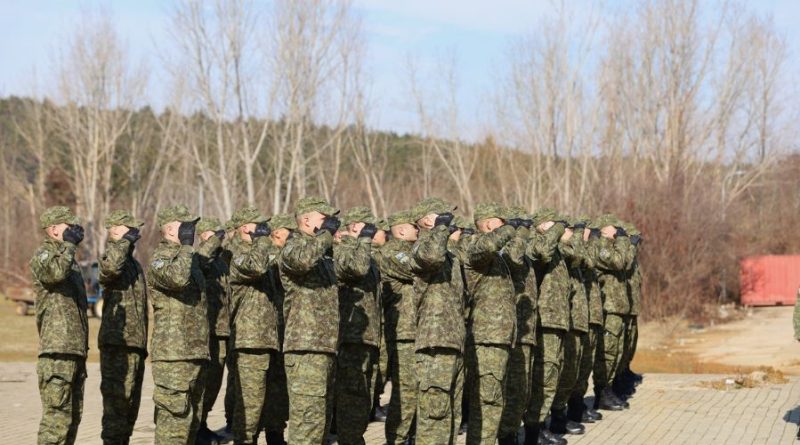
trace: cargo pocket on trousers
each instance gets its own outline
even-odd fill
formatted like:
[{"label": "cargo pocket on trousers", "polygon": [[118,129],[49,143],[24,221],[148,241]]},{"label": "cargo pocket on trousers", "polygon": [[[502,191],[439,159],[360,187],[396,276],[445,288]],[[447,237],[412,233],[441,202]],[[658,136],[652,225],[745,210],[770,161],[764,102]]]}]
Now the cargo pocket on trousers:
[{"label": "cargo pocket on trousers", "polygon": [[60,376],[54,376],[47,382],[46,389],[46,394],[45,398],[49,407],[57,409],[62,409],[70,403],[71,393],[71,384]]},{"label": "cargo pocket on trousers", "polygon": [[480,376],[480,394],[482,403],[486,405],[499,406],[502,404],[503,392],[503,385],[501,380],[496,377],[493,373],[487,373]]},{"label": "cargo pocket on trousers", "polygon": [[189,410],[189,395],[188,390],[173,389],[156,385],[154,388],[153,399],[156,406],[161,408],[178,417],[183,417],[187,415]]},{"label": "cargo pocket on trousers", "polygon": [[291,371],[292,375],[290,387],[289,389],[291,393],[304,396],[325,397],[327,390],[327,376],[323,374],[324,370],[319,370],[314,366],[303,362],[303,358],[301,357],[295,360],[287,361],[286,365],[287,369],[287,375]]},{"label": "cargo pocket on trousers", "polygon": [[426,413],[428,418],[436,420],[440,420],[448,417],[450,410],[450,395],[445,389],[434,386],[430,386],[426,387],[421,387],[421,400],[419,401],[421,410]]}]

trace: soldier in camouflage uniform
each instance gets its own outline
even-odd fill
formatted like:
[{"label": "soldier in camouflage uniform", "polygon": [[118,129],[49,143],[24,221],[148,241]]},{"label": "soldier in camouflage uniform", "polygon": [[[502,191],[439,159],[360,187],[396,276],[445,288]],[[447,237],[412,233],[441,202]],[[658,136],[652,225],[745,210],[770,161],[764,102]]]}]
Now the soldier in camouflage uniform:
[{"label": "soldier in camouflage uniform", "polygon": [[[285,445],[284,434],[287,425],[289,414],[289,402],[287,388],[287,380],[283,353],[279,351],[273,357],[267,375],[267,403],[262,417],[268,445]],[[271,258],[268,272],[269,294],[277,312],[279,345],[283,344],[285,326],[283,312],[285,291],[281,283],[277,261]],[[293,215],[280,214],[272,217],[269,222],[271,230],[270,237],[275,250],[272,254],[277,258],[294,230],[298,229]]]},{"label": "soldier in camouflage uniform", "polygon": [[330,426],[333,397],[332,384],[339,333],[339,309],[335,267],[333,257],[333,235],[339,227],[338,211],[320,198],[308,197],[297,201],[294,213],[299,230],[285,243],[279,262],[281,282],[285,290],[284,311],[285,324],[284,355],[290,405],[289,426],[289,443],[300,445],[319,445],[323,443]]},{"label": "soldier in camouflage uniform", "polygon": [[148,306],[146,285],[143,270],[133,255],[136,242],[141,238],[140,229],[144,223],[123,210],[118,210],[111,213],[105,220],[108,237],[105,251],[99,262],[99,281],[103,288],[104,305],[98,341],[100,351],[101,393],[103,398],[102,439],[105,444],[127,444],[138,416],[147,350],[148,322]]},{"label": "soldier in camouflage uniform", "polygon": [[409,211],[401,211],[390,216],[388,222],[391,228],[392,238],[374,254],[380,269],[382,280],[382,300],[385,323],[384,329],[389,357],[389,373],[392,383],[392,390],[385,427],[385,432],[387,445],[402,444],[411,439],[413,422],[417,407],[417,385],[415,369],[416,362],[414,348],[416,325],[415,297],[413,288],[414,276],[411,267],[411,250],[417,238],[417,231],[414,215]]},{"label": "soldier in camouflage uniform", "polygon": [[579,422],[568,418],[566,408],[570,397],[577,383],[581,361],[588,341],[589,319],[588,299],[584,285],[583,270],[585,266],[586,254],[583,237],[586,224],[584,220],[577,220],[573,219],[560,240],[559,249],[567,263],[570,280],[570,330],[564,335],[564,362],[557,392],[554,399],[551,411],[550,431],[556,434],[583,434],[586,430]]},{"label": "soldier in camouflage uniform", "polygon": [[461,391],[456,388],[457,379],[463,368],[462,356],[465,339],[463,285],[460,262],[448,250],[448,239],[455,228],[451,226],[454,207],[437,198],[427,198],[419,203],[413,210],[420,233],[410,255],[411,268],[414,273],[414,294],[416,301],[417,331],[415,347],[418,388],[417,432],[416,443],[421,445],[432,444],[440,445],[454,443],[458,425],[453,423],[457,416],[454,404],[454,394]]},{"label": "soldier in camouflage uniform", "polygon": [[152,347],[152,370],[154,385],[153,399],[155,404],[155,444],[194,444],[203,410],[203,393],[205,386],[205,370],[208,365],[209,355],[208,309],[205,293],[205,282],[200,265],[201,259],[193,247],[197,217],[191,215],[185,206],[177,205],[160,210],[157,215],[157,221],[162,233],[162,240],[153,253],[147,276],[148,292],[152,299],[154,314],[154,325]]},{"label": "soldier in camouflage uniform", "polygon": [[335,385],[335,403],[338,443],[345,445],[364,445],[363,436],[367,429],[372,404],[380,342],[380,315],[379,295],[380,275],[376,264],[371,255],[371,240],[377,232],[376,220],[367,207],[355,207],[346,212],[342,217],[343,228],[340,239],[333,247],[335,261],[343,262],[337,266],[339,313],[339,333],[340,341],[337,363]]},{"label": "soldier in camouflage uniform", "polygon": [[208,305],[208,315],[210,346],[210,359],[206,374],[206,386],[204,393],[203,411],[198,435],[198,439],[206,441],[218,441],[222,438],[210,430],[207,425],[207,418],[215,403],[221,387],[227,358],[228,343],[230,334],[229,323],[230,314],[229,307],[229,300],[230,288],[228,282],[229,267],[222,244],[225,237],[225,231],[219,220],[212,218],[202,218],[197,225],[197,230],[200,240],[198,251],[201,260],[200,264],[203,271],[206,284],[206,293]]},{"label": "soldier in camouflage uniform", "polygon": [[516,445],[518,432],[525,410],[529,404],[532,385],[532,370],[536,338],[538,287],[531,260],[527,257],[526,252],[533,222],[530,216],[520,207],[509,209],[508,222],[517,227],[515,236],[507,242],[501,252],[506,263],[509,267],[515,291],[516,319],[516,336],[515,343],[511,350],[505,377],[505,404],[498,433],[500,445]]},{"label": "soldier in camouflage uniform", "polygon": [[277,310],[269,291],[268,273],[271,263],[277,259],[270,238],[270,229],[267,218],[254,208],[246,207],[235,211],[230,220],[236,232],[229,245],[231,253],[230,275],[231,297],[231,350],[236,374],[235,383],[236,398],[233,430],[235,444],[257,444],[266,397],[268,372],[274,354],[279,351]]},{"label": "soldier in camouflage uniform", "polygon": [[474,218],[478,231],[468,242],[466,250],[465,274],[468,299],[467,336],[465,359],[466,369],[466,380],[469,390],[469,416],[467,436],[467,444],[478,444],[493,445],[496,441],[504,403],[504,381],[509,352],[515,338],[516,307],[515,292],[509,268],[500,250],[517,234],[515,228],[505,222],[506,210],[496,203],[480,203],[475,207]]},{"label": "soldier in camouflage uniform", "polygon": [[[384,391],[385,387],[389,380],[389,355],[386,341],[385,328],[384,312],[382,309],[379,314],[381,319],[380,324],[381,339],[380,342],[375,383],[370,421],[386,422],[386,407],[380,405],[380,398]],[[373,258],[375,259],[378,251],[385,245],[389,238],[390,228],[387,219],[379,219],[376,224],[378,230],[373,238],[372,247]],[[383,280],[381,286],[381,295],[383,292]],[[383,295],[380,302],[384,301]]]},{"label": "soldier in camouflage uniform", "polygon": [[567,442],[542,427],[548,415],[556,393],[564,359],[564,338],[570,327],[570,278],[566,263],[558,247],[560,238],[565,232],[567,223],[558,219],[554,209],[544,208],[537,211],[533,216],[534,223],[536,230],[532,232],[527,251],[528,256],[532,259],[540,293],[538,302],[539,324],[537,335],[537,342],[539,346],[535,351],[532,392],[528,409],[524,416],[526,444],[535,444],[540,439],[542,443],[553,444],[563,444]]},{"label": "soldier in camouflage uniform", "polygon": [[635,390],[635,385],[641,381],[642,376],[631,371],[630,364],[634,356],[638,339],[638,319],[641,303],[642,277],[638,259],[638,253],[641,240],[641,234],[632,223],[622,223],[623,228],[627,233],[630,240],[630,245],[632,261],[631,266],[628,270],[627,283],[631,306],[625,336],[625,343],[623,353],[614,383],[614,392],[621,397],[629,397]]},{"label": "soldier in camouflage uniform", "polygon": [[[568,402],[568,418],[575,422],[592,423],[602,419],[602,415],[594,409],[587,408],[583,401],[588,388],[590,376],[597,357],[603,354],[601,339],[603,334],[603,307],[597,275],[595,269],[596,243],[600,236],[600,229],[589,220],[583,234],[583,238],[585,243],[583,268],[581,268],[584,285],[589,304],[589,327],[580,364],[577,381],[572,393]],[[600,351],[598,356],[598,347]]]},{"label": "soldier in camouflage uniform", "polygon": [[610,385],[615,377],[624,347],[626,325],[630,308],[630,300],[627,287],[627,272],[632,262],[630,242],[618,219],[611,215],[604,215],[598,219],[597,224],[601,229],[601,237],[598,241],[596,259],[596,266],[599,273],[598,278],[604,303],[604,333],[603,338],[604,354],[602,366],[596,366],[593,379],[595,384],[595,408],[618,410],[628,403],[622,401],[614,394]]},{"label": "soldier in camouflage uniform", "polygon": [[46,231],[46,239],[34,254],[30,262],[36,300],[35,304],[39,346],[37,366],[38,384],[43,409],[38,434],[38,444],[74,444],[82,413],[85,376],[85,362],[88,346],[87,303],[83,278],[74,257],[84,233],[79,220],[67,207],[58,206],[47,209],[40,217],[40,227]]}]

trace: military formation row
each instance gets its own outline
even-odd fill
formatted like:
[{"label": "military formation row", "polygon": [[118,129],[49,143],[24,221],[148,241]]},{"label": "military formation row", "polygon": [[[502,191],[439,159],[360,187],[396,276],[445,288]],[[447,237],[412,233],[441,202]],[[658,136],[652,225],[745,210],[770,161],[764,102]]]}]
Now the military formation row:
[{"label": "military formation row", "polygon": [[[225,225],[212,218],[197,218],[182,205],[163,209],[156,215],[162,238],[145,271],[132,255],[143,223],[126,211],[115,211],[107,217],[108,241],[99,266],[105,301],[99,339],[103,404],[102,437],[105,444],[128,443],[138,414],[148,339],[148,304],[152,304],[154,319],[151,353],[155,407],[155,444],[213,443],[219,438],[207,428],[206,418],[222,386],[224,367],[229,369],[224,412],[236,444],[254,444],[263,430],[268,444],[283,444],[285,429],[291,444],[324,444],[334,416],[339,444],[361,444],[379,391],[390,379],[392,390],[385,427],[387,444],[454,444],[464,417],[468,444],[517,444],[519,427],[524,424],[524,444],[566,443],[563,433],[582,434],[584,423],[602,419],[596,408],[621,410],[637,376],[628,369],[636,346],[641,279],[636,255],[642,238],[637,230],[612,216],[571,218],[543,208],[531,215],[522,209],[487,203],[476,205],[472,224],[454,215],[455,207],[436,197],[379,221],[363,206],[350,209],[339,219],[339,210],[319,198],[302,198],[292,214],[267,217],[251,207],[237,210]],[[39,443],[74,443],[81,417],[88,337],[85,290],[75,254],[84,235],[78,218],[66,207],[51,207],[40,218],[47,237],[31,259],[40,345],[37,369],[43,410],[39,431]],[[591,375],[594,383],[595,406],[584,405]]]}]

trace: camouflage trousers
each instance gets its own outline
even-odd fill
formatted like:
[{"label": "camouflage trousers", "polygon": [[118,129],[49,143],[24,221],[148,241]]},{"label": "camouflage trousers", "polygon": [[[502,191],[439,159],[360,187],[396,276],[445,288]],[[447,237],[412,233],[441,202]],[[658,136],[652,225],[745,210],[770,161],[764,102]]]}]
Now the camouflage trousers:
[{"label": "camouflage trousers", "polygon": [[103,403],[102,429],[101,436],[104,444],[126,444],[133,432],[139,411],[144,373],[146,352],[140,349],[121,346],[105,346],[100,351],[100,362],[101,382],[100,387]]},{"label": "camouflage trousers", "polygon": [[[226,390],[224,400],[224,406],[226,425],[230,425],[232,428],[235,411],[235,379],[236,375],[235,362],[231,354],[227,354],[229,355],[226,360],[227,373],[226,382]],[[231,349],[230,338],[226,346],[229,352]]]},{"label": "camouflage trousers", "polygon": [[587,338],[587,333],[571,330],[564,334],[564,360],[560,377],[557,391],[551,408],[555,410],[562,410],[566,408],[569,399],[577,383],[584,352],[583,347]]},{"label": "camouflage trousers", "polygon": [[534,362],[534,345],[518,343],[510,351],[505,380],[505,403],[499,428],[498,437],[504,437],[517,434],[521,424],[524,413],[529,404],[532,387],[532,370]]},{"label": "camouflage trousers", "polygon": [[539,347],[534,350],[534,359],[532,380],[533,382],[528,409],[524,416],[524,421],[526,425],[542,424],[548,415],[557,391],[559,381],[564,358],[564,337],[567,331],[543,327],[537,333]]},{"label": "camouflage trousers", "polygon": [[188,360],[186,361],[158,361],[152,363],[152,373],[154,382],[153,399],[155,406],[154,420],[155,424],[155,445],[175,445],[179,444],[194,445],[202,414],[203,392],[205,388],[205,370],[207,366],[207,360]]},{"label": "camouflage trousers", "polygon": [[483,345],[467,344],[465,359],[466,379],[468,391],[469,412],[467,438],[466,443],[470,445],[494,445],[497,439],[497,435],[504,407],[504,381],[509,355],[510,347],[499,345]]},{"label": "camouflage trousers", "polygon": [[256,444],[261,427],[262,416],[266,400],[267,380],[268,371],[270,366],[272,351],[264,349],[239,349],[232,352],[236,363],[235,394],[235,411],[233,425],[234,440],[236,444]]},{"label": "camouflage trousers", "polygon": [[210,346],[210,359],[206,373],[206,387],[204,391],[203,412],[201,419],[201,425],[206,425],[208,413],[212,410],[221,389],[225,367],[227,359],[227,349],[228,337],[211,337]]},{"label": "camouflage trousers", "polygon": [[[380,403],[380,397],[384,390],[390,378],[389,369],[389,357],[388,348],[385,335],[382,335],[381,338],[378,358],[376,366],[376,372],[375,385],[373,399],[373,405],[378,406]],[[381,331],[383,333],[383,325]]]},{"label": "camouflage trousers", "polygon": [[288,438],[287,442],[293,445],[320,445],[324,443],[330,426],[333,402],[333,382],[336,358],[334,354],[311,352],[288,352],[284,354],[289,399],[289,415]]},{"label": "camouflage trousers", "polygon": [[415,370],[418,382],[418,396],[416,444],[421,445],[445,445],[454,444],[461,418],[461,402],[463,387],[463,361],[460,351],[446,348],[428,348],[416,352],[416,366]]},{"label": "camouflage trousers", "polygon": [[365,444],[363,436],[368,426],[377,371],[376,366],[379,352],[377,347],[364,344],[345,343],[340,346],[337,358],[337,364],[335,384],[335,403],[338,443],[342,445],[361,445]]},{"label": "camouflage trousers", "polygon": [[387,445],[403,444],[410,437],[417,406],[417,381],[415,369],[416,360],[415,351],[415,345],[413,341],[400,341],[388,343],[390,369],[389,373],[392,383],[392,389],[385,426],[385,432]]},{"label": "camouflage trousers", "polygon": [[38,384],[42,406],[42,415],[38,432],[38,445],[63,444],[71,445],[75,443],[78,427],[81,421],[86,374],[85,357],[67,354],[44,354],[39,356],[37,363]]},{"label": "camouflage trousers", "polygon": [[267,372],[266,405],[263,411],[262,424],[267,432],[283,432],[286,428],[289,416],[289,398],[287,390],[287,380],[283,353],[275,353],[272,358]]},{"label": "camouflage trousers", "polygon": [[633,315],[628,317],[626,326],[624,350],[620,365],[620,369],[625,370],[630,368],[630,364],[634,357],[638,340],[638,316]]},{"label": "camouflage trousers", "polygon": [[588,390],[590,377],[596,360],[598,340],[602,335],[603,329],[601,325],[590,324],[588,333],[583,337],[583,350],[576,384],[572,392],[572,396],[583,398]]},{"label": "camouflage trousers", "polygon": [[614,379],[620,363],[624,349],[625,341],[625,337],[626,321],[623,315],[609,313],[605,315],[604,325],[603,344],[604,351],[603,355],[604,361],[604,369],[602,374],[598,375],[599,379],[595,379],[595,386],[604,387],[609,385]]}]

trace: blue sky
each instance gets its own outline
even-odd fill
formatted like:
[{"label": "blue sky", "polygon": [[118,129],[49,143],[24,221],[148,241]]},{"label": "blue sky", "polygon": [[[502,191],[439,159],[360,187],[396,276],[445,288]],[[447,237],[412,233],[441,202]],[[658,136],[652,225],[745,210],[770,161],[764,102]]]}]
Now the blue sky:
[{"label": "blue sky", "polygon": [[[515,38],[534,31],[538,20],[551,9],[554,2],[541,0],[357,0],[354,5],[363,18],[369,43],[368,69],[372,79],[377,108],[372,123],[382,128],[404,131],[413,130],[415,119],[408,98],[408,77],[405,65],[409,55],[417,57],[422,65],[435,66],[435,62],[443,53],[454,52],[458,61],[459,99],[462,114],[466,120],[479,122],[486,94],[501,71],[507,48]],[[68,35],[82,13],[99,5],[109,9],[132,54],[147,60],[153,71],[149,93],[158,97],[160,86],[167,83],[158,69],[158,45],[165,38],[171,6],[169,1],[145,0],[118,0],[83,2],[64,0],[4,0],[0,24],[0,96],[29,94],[35,86],[34,78],[40,79],[37,89],[45,91],[47,75],[53,68],[49,61],[63,38]],[[798,72],[795,43],[800,41],[800,0],[751,0],[746,6],[762,13],[772,15],[778,28],[785,33],[791,52],[791,70]],[[632,7],[636,1],[611,0],[604,3],[603,12],[609,14]],[[597,8],[600,3],[589,0],[570,0],[569,4],[578,3],[580,9]]]}]

